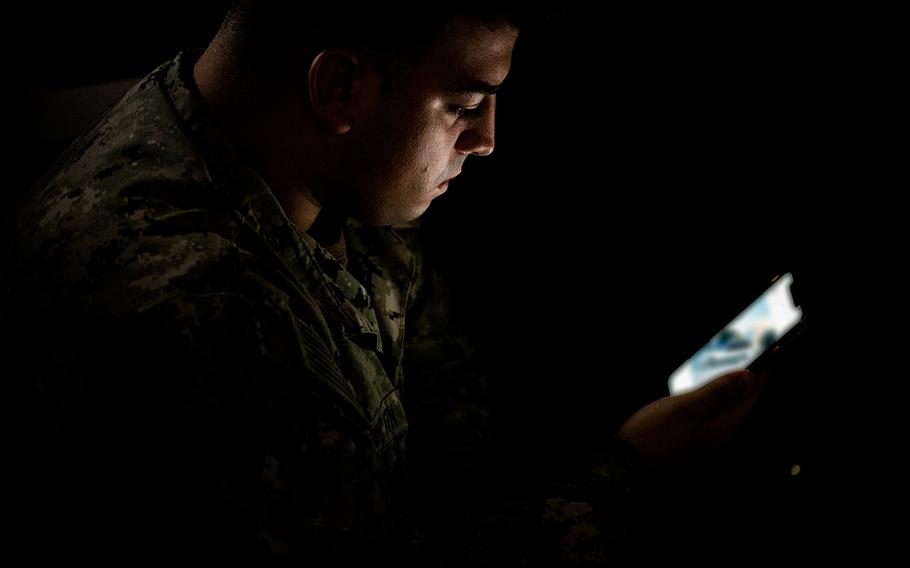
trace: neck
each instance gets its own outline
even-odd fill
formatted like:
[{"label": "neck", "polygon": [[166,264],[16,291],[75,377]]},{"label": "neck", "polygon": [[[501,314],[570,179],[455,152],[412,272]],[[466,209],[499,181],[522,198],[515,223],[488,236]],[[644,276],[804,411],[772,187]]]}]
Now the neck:
[{"label": "neck", "polygon": [[200,94],[215,119],[223,129],[245,163],[257,171],[270,187],[290,220],[303,231],[309,230],[320,213],[321,205],[308,188],[304,178],[315,169],[316,147],[304,144],[308,129],[301,119],[300,110],[291,104],[287,95],[277,91],[269,92],[250,79],[251,75],[237,57],[233,57],[217,37],[194,65],[193,77]]}]

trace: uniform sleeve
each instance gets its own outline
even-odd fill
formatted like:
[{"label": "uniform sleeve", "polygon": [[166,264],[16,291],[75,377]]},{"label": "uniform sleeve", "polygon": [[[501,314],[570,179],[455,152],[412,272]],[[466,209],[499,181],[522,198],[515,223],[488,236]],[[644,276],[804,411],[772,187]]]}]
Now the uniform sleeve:
[{"label": "uniform sleeve", "polygon": [[462,550],[464,565],[489,566],[610,566],[628,552],[636,504],[636,490],[646,474],[643,462],[635,450],[624,442],[606,437],[602,445],[576,461],[554,468],[558,474],[540,479],[525,465],[547,459],[547,455],[513,461],[497,435],[495,416],[490,404],[488,380],[481,372],[468,340],[454,322],[451,296],[438,272],[429,267],[413,236],[409,240],[418,257],[418,271],[407,317],[409,333],[405,353],[407,384],[404,393],[409,419],[409,458],[428,534],[456,535],[460,542],[443,539],[434,544],[448,551]]},{"label": "uniform sleeve", "polygon": [[125,317],[103,329],[72,337],[74,357],[40,381],[30,403],[31,424],[42,430],[21,462],[28,481],[22,492],[28,520],[21,523],[33,550],[45,560],[91,558],[94,565],[179,564],[265,566],[368,566],[370,557],[404,559],[408,540],[398,535],[400,524],[387,502],[385,473],[372,458],[366,438],[342,399],[332,394],[332,356],[319,331],[281,306],[234,293],[181,294]]}]

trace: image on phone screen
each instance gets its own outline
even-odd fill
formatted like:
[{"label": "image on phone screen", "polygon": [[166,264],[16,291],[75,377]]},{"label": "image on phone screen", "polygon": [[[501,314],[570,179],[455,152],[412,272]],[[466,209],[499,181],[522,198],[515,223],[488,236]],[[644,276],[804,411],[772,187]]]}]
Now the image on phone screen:
[{"label": "image on phone screen", "polygon": [[798,324],[802,318],[802,309],[795,303],[791,292],[792,274],[786,273],[777,279],[765,292],[718,333],[692,357],[671,375],[669,381],[669,394],[679,394],[693,390],[727,372],[746,368],[777,341]]}]

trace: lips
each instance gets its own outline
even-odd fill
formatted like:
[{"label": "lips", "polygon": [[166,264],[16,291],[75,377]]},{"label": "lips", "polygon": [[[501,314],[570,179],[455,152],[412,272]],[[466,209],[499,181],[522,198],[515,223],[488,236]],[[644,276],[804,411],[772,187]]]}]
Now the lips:
[{"label": "lips", "polygon": [[455,174],[438,185],[436,189],[440,192],[445,192],[447,189],[450,181],[457,177],[461,172],[461,168]]},{"label": "lips", "polygon": [[460,170],[456,174],[447,179],[438,186],[439,187],[447,186],[450,181],[457,177],[461,173]]}]

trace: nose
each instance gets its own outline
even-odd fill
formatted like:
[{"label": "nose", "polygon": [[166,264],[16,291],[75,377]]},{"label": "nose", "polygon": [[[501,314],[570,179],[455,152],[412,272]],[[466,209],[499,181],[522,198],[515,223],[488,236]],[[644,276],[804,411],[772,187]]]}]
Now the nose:
[{"label": "nose", "polygon": [[467,128],[461,133],[456,142],[455,147],[456,151],[465,154],[471,154],[479,156],[486,156],[492,154],[495,144],[495,97],[490,96],[484,103],[485,107],[484,111],[470,122]]}]

